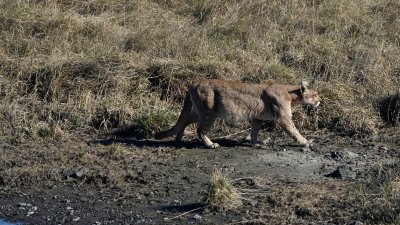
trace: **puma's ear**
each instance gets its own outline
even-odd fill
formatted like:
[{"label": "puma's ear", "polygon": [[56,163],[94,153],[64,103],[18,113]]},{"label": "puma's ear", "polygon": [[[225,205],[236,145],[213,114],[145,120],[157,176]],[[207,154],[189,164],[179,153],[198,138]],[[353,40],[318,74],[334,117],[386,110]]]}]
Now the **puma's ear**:
[{"label": "puma's ear", "polygon": [[306,88],[307,90],[308,82],[303,80],[302,82],[301,80],[301,93],[305,92]]}]

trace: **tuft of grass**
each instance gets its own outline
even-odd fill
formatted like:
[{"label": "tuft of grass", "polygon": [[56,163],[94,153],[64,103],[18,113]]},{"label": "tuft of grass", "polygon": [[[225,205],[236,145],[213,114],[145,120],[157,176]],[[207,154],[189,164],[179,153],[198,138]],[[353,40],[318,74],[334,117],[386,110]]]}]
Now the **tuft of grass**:
[{"label": "tuft of grass", "polygon": [[39,122],[38,124],[34,125],[34,134],[31,135],[34,137],[39,137],[45,139],[62,139],[65,137],[67,137],[67,133],[64,132],[60,126],[56,125],[50,125],[44,122]]},{"label": "tuft of grass", "polygon": [[164,110],[165,111],[154,112],[150,112],[144,113],[138,118],[133,122],[132,131],[133,129],[133,136],[139,139],[145,138],[149,138],[153,137],[155,133],[170,128],[176,121],[177,116],[170,111]]},{"label": "tuft of grass", "polygon": [[221,171],[222,170],[214,169],[209,182],[209,185],[206,196],[206,202],[211,208],[224,211],[227,210],[234,209],[242,205],[242,202],[240,194],[237,189],[233,186],[232,182],[227,176],[227,174],[223,175]]},{"label": "tuft of grass", "polygon": [[88,152],[86,151],[80,151],[76,153],[75,158],[75,159],[79,160],[82,159],[88,155]]},{"label": "tuft of grass", "polygon": [[121,144],[112,143],[114,144],[110,145],[108,152],[110,155],[114,155],[123,154],[126,152],[126,148]]}]

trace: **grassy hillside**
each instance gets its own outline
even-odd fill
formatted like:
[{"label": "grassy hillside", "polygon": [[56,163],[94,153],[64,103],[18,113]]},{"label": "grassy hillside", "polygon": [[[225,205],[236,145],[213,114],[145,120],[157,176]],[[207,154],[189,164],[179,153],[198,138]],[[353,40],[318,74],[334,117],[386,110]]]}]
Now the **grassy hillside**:
[{"label": "grassy hillside", "polygon": [[282,83],[295,84],[305,79],[313,82],[313,86],[321,93],[322,105],[317,111],[297,108],[295,115],[297,123],[304,129],[326,128],[333,131],[351,134],[371,134],[383,125],[378,109],[381,99],[400,91],[400,3],[396,0],[312,0],[269,1],[261,0],[103,0],[88,1],[68,0],[2,0],[0,4],[0,110],[1,136],[15,141],[29,137],[42,137],[63,138],[77,130],[90,130],[94,128],[101,131],[133,126],[135,136],[144,137],[157,130],[175,122],[187,84],[202,78],[221,78],[253,82],[274,79]]}]

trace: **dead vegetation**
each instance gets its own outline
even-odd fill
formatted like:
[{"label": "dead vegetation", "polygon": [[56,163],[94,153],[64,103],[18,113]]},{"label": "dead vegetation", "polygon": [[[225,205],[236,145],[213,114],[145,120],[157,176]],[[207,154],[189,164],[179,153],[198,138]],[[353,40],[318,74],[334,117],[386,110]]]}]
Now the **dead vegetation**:
[{"label": "dead vegetation", "polygon": [[350,197],[354,202],[358,209],[358,217],[373,223],[382,223],[395,224],[399,221],[400,205],[400,166],[399,162],[387,165],[377,165],[369,178],[365,181],[351,188]]},{"label": "dead vegetation", "polygon": [[[83,132],[93,134],[115,132],[123,137],[151,138],[153,133],[171,126],[176,120],[187,85],[199,79],[218,78],[255,82],[273,79],[286,84],[297,84],[303,79],[312,81],[312,86],[320,92],[323,101],[317,111],[299,107],[295,109],[294,119],[300,129],[324,129],[341,134],[367,136],[380,131],[385,123],[397,126],[399,122],[400,52],[400,5],[397,0],[311,1],[307,0],[273,1],[255,0],[224,1],[201,0],[98,0],[92,1],[64,0],[22,1],[4,0],[0,2],[0,125],[0,138],[2,143],[9,143],[19,147],[5,147],[0,158],[0,186],[5,189],[39,189],[65,182],[80,182],[91,185],[121,186],[133,184],[151,185],[138,170],[147,171],[134,164],[140,160],[150,164],[155,160],[149,153],[141,150],[125,151],[123,145],[100,146],[96,149],[83,146],[70,148],[60,147],[60,143],[67,144]],[[395,223],[399,213],[398,191],[399,185],[397,170],[385,168],[378,173],[378,185],[372,178],[365,184],[360,185],[354,202],[360,203],[361,216],[352,211],[342,216],[334,207],[348,208],[347,202],[343,202],[345,188],[337,184],[312,184],[306,187],[297,184],[287,189],[268,189],[271,185],[259,184],[260,189],[274,192],[255,199],[266,207],[249,216],[249,221],[237,221],[243,224],[270,222],[282,223],[315,222],[334,216],[340,224],[342,218],[359,217],[371,223]],[[209,204],[217,208],[235,208],[241,198],[223,174],[215,174],[209,193]],[[65,175],[74,166],[87,166],[89,170],[82,180],[66,181]],[[27,139],[36,141],[35,147],[25,144]]]},{"label": "dead vegetation", "polygon": [[227,174],[223,174],[221,170],[215,168],[210,178],[208,190],[206,196],[206,202],[211,208],[222,211],[234,209],[242,205],[242,201],[240,193],[237,188],[233,186],[233,182],[227,176]]},{"label": "dead vegetation", "polygon": [[315,88],[320,90],[323,102],[319,111],[310,116],[308,110],[299,109],[298,123],[305,129],[325,128],[347,134],[370,134],[375,132],[383,121],[379,115],[378,104],[383,97],[398,92],[399,82],[399,24],[398,2],[391,0],[369,1],[309,1],[295,0],[283,3],[279,1],[177,1],[70,1],[59,0],[55,1],[2,1],[0,6],[0,102],[1,135],[12,141],[20,141],[29,137],[61,138],[78,129],[94,128],[101,131],[126,128],[134,124],[141,128],[131,135],[140,138],[148,137],[160,127],[152,125],[158,116],[171,125],[178,112],[187,84],[202,78],[221,78],[255,82],[271,79],[284,83],[298,83],[302,79],[314,81]]}]

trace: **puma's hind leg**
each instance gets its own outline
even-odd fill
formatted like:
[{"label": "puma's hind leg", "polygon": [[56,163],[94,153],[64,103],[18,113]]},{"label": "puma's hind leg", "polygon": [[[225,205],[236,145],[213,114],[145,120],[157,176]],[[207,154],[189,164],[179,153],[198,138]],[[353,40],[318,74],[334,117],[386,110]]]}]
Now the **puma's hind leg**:
[{"label": "puma's hind leg", "polygon": [[192,111],[188,119],[183,126],[179,132],[177,133],[176,138],[175,140],[177,141],[181,141],[183,137],[185,128],[189,125],[198,121],[198,117],[196,113]]},{"label": "puma's hind leg", "polygon": [[202,118],[198,121],[198,124],[197,133],[202,142],[209,148],[217,148],[221,146],[217,143],[213,143],[206,135],[206,134],[212,127],[216,119],[216,117],[206,116],[208,117]]}]

